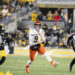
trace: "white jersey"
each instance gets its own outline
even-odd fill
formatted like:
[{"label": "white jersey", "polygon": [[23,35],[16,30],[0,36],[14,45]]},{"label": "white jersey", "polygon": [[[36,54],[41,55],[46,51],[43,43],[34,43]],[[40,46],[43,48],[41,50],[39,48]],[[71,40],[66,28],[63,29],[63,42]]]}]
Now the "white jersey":
[{"label": "white jersey", "polygon": [[37,43],[40,42],[42,41],[40,40],[45,41],[45,38],[43,29],[39,29],[39,31],[38,31],[34,28],[32,29],[30,29],[29,32],[29,42],[30,46],[33,45],[39,44]]}]

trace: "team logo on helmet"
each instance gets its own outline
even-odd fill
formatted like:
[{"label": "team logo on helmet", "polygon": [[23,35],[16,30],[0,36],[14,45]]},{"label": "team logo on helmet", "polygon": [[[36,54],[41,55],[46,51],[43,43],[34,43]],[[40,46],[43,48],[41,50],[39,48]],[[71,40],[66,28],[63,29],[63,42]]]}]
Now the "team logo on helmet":
[{"label": "team logo on helmet", "polygon": [[40,25],[41,27],[41,21],[37,20],[34,24],[35,25]]}]

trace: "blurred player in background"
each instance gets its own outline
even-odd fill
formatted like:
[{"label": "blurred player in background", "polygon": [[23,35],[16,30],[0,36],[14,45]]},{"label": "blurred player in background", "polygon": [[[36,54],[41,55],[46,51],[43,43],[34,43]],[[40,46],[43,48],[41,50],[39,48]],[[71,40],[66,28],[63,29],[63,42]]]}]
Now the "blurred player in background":
[{"label": "blurred player in background", "polygon": [[[75,33],[74,33],[70,35],[67,40],[67,44],[68,46],[72,46],[74,53],[75,51]],[[72,68],[75,63],[75,57],[71,62],[69,66],[69,70],[71,73],[72,69]]]},{"label": "blurred player in background", "polygon": [[4,37],[5,29],[3,24],[0,24],[0,64],[1,66],[4,62],[6,58],[6,53],[4,49],[5,41]]},{"label": "blurred player in background", "polygon": [[7,38],[9,37],[5,36],[6,32],[5,34],[5,28],[3,24],[0,24],[0,65],[1,65],[5,62],[6,58],[6,55],[9,54],[10,50],[9,52],[9,46],[6,44],[8,43]]},{"label": "blurred player in background", "polygon": [[[57,64],[50,58],[52,57],[49,57],[49,56],[46,51],[46,50],[41,44],[41,43],[45,43],[45,38],[43,29],[41,29],[41,22],[40,21],[36,21],[34,24],[34,28],[30,29],[29,32],[29,37],[30,51],[30,61],[29,59],[26,65],[26,72],[29,73],[29,67],[30,65],[34,60],[35,55],[37,51],[41,54],[45,56],[48,61],[52,64],[52,66],[56,67]],[[43,40],[40,40],[41,39]]]}]

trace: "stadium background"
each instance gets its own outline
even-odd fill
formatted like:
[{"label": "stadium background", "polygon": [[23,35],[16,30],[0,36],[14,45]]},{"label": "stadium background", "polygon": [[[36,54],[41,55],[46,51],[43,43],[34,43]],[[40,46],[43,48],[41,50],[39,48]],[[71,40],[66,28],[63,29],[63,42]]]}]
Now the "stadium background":
[{"label": "stadium background", "polygon": [[[19,58],[22,59],[20,56],[24,56],[23,57],[23,61],[25,56],[26,61],[28,58],[29,50],[25,48],[29,45],[28,38],[28,34],[30,26],[31,27],[33,27],[35,21],[37,20],[41,20],[42,24],[42,28],[44,29],[46,38],[46,42],[45,46],[48,51],[47,51],[51,56],[56,58],[56,60],[60,60],[61,59],[60,63],[61,61],[64,62],[61,60],[65,60],[62,58],[63,59],[59,58],[56,57],[66,57],[65,62],[66,60],[68,61],[69,60],[67,59],[71,60],[75,55],[73,51],[72,52],[72,47],[68,47],[66,44],[66,40],[69,35],[74,32],[75,32],[75,0],[0,0],[0,23],[4,24],[6,33],[8,33],[8,38],[10,34],[11,38],[13,41],[11,47],[12,45],[13,49],[10,48],[10,54],[6,56],[8,57],[6,58],[8,58],[4,65],[5,65],[9,62],[11,62],[11,59],[12,57],[14,62],[15,58],[19,59]],[[3,70],[4,66],[3,65],[2,71],[6,72],[6,70]],[[5,8],[6,10],[6,12],[2,12]],[[13,74],[19,74],[17,73],[19,72],[15,73]],[[38,52],[36,55],[38,56]],[[8,69],[11,71],[13,70]],[[67,64],[69,63],[67,61]],[[15,56],[18,56],[18,58],[17,57]],[[21,75],[21,71],[20,74]],[[38,60],[38,57],[37,58]]]}]

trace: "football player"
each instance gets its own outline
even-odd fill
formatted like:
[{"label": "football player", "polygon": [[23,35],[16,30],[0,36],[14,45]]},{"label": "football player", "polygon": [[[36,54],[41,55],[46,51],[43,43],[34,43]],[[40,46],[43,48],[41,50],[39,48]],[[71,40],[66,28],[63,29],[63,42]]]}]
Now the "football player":
[{"label": "football player", "polygon": [[[68,37],[67,42],[68,47],[69,46],[72,46],[74,53],[75,51],[75,33],[73,33]],[[69,66],[69,70],[71,73],[72,69],[72,68],[75,63],[75,57],[71,62]]]},{"label": "football player", "polygon": [[[30,29],[29,32],[29,37],[30,51],[30,60],[28,60],[28,61],[25,67],[26,67],[26,72],[29,73],[29,68],[30,64],[34,61],[34,59],[36,52],[38,52],[46,57],[46,58],[52,65],[52,66],[56,67],[57,64],[51,59],[51,56],[50,58],[46,51],[46,49],[39,43],[45,43],[45,38],[43,29],[41,29],[41,22],[40,21],[36,21],[34,24],[34,28]],[[43,41],[40,40],[41,38],[42,40]]]},{"label": "football player", "polygon": [[6,58],[6,52],[4,50],[5,39],[4,38],[4,31],[5,33],[4,25],[0,24],[0,59],[1,57],[0,61],[0,65],[2,65],[4,62]]}]

